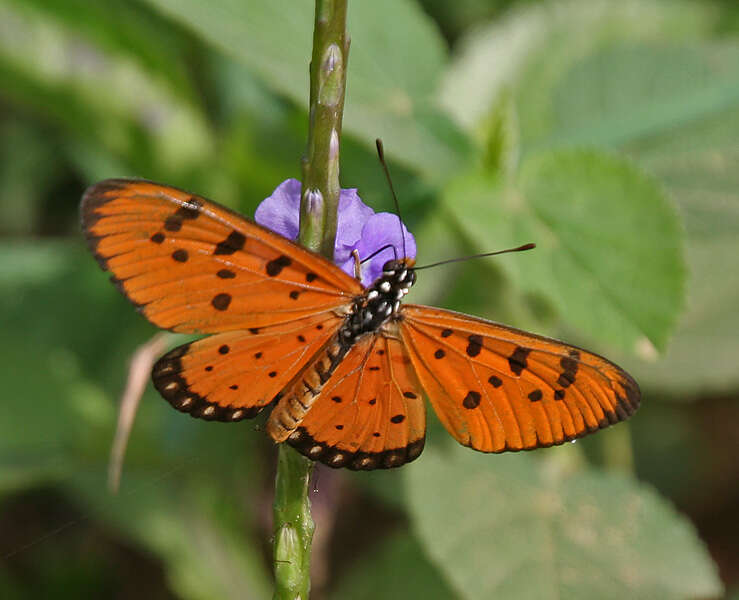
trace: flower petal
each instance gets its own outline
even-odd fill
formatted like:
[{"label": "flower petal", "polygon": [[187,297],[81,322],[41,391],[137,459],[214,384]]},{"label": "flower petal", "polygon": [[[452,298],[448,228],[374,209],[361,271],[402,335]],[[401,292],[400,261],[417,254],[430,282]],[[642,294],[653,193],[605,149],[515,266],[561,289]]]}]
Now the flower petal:
[{"label": "flower petal", "polygon": [[[402,229],[402,235],[398,216],[391,213],[384,212],[375,214],[368,219],[363,228],[361,237],[356,247],[362,260],[384,246],[389,246],[368,261],[362,263],[361,278],[363,285],[368,286],[381,276],[383,267],[386,262],[398,258],[416,258],[416,245],[414,237],[403,224]],[[343,265],[341,267],[346,271],[353,275],[353,264],[349,270]]]},{"label": "flower petal", "polygon": [[340,265],[351,259],[351,253],[358,243],[367,220],[375,214],[373,210],[362,202],[355,188],[341,190],[340,195],[337,223],[337,231],[334,256],[334,262]]},{"label": "flower petal", "polygon": [[[400,229],[398,216],[391,213],[376,213],[362,202],[355,188],[341,189],[337,219],[337,233],[334,254],[334,262],[350,275],[354,276],[354,262],[352,251],[357,250],[361,260],[383,247],[388,246],[383,251],[361,265],[361,278],[363,285],[370,286],[381,274],[385,262],[404,256],[404,243],[406,257],[415,258],[416,252],[416,244],[413,236],[404,225]],[[292,240],[296,240],[299,233],[299,222],[301,187],[301,182],[292,178],[286,180],[277,187],[271,196],[265,199],[256,209],[255,218],[257,223]]]},{"label": "flower petal", "polygon": [[299,223],[301,182],[294,178],[290,178],[281,183],[274,191],[271,196],[261,202],[255,212],[255,222],[291,240],[296,240],[299,232]]}]

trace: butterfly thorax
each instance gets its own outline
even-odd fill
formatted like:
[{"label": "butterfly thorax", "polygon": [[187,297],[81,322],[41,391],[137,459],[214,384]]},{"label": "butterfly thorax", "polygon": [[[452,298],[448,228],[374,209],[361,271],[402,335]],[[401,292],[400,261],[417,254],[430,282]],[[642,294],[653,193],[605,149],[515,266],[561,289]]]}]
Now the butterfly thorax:
[{"label": "butterfly thorax", "polygon": [[[382,276],[362,295],[356,298],[342,325],[323,350],[319,352],[280,396],[279,402],[271,414],[267,427],[270,437],[279,442],[289,438],[294,445],[305,443],[297,428],[326,383],[353,346],[363,337],[379,330],[384,324],[397,318],[402,299],[416,281],[413,259],[391,260],[384,265]],[[324,462],[333,466],[342,466],[349,457],[348,453],[339,453]],[[307,452],[314,459],[325,451],[320,444],[311,446]]]},{"label": "butterfly thorax", "polygon": [[413,259],[390,260],[383,266],[383,273],[363,295],[356,298],[352,311],[347,317],[340,331],[341,339],[352,343],[364,334],[376,331],[386,322],[396,317],[400,308],[402,298],[406,295],[416,280],[416,274],[412,267]]}]

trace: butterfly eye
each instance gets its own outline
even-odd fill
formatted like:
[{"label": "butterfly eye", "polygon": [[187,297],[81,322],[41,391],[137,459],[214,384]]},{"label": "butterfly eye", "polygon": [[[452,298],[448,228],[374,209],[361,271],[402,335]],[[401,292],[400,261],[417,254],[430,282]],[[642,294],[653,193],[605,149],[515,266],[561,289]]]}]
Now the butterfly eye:
[{"label": "butterfly eye", "polygon": [[392,275],[399,269],[403,267],[403,264],[401,260],[394,259],[385,263],[383,267],[383,273],[386,275]]}]

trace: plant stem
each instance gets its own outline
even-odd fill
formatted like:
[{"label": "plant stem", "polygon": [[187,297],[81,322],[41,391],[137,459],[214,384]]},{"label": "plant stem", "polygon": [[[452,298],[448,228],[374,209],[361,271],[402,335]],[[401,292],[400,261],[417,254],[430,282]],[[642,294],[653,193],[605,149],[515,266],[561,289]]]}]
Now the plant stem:
[{"label": "plant stem", "polygon": [[275,587],[274,600],[308,600],[310,588],[310,554],[312,538],[315,526],[310,513],[309,486],[313,463],[285,444],[279,446],[274,506],[274,561]]},{"label": "plant stem", "polygon": [[299,241],[307,247],[333,260],[340,186],[339,181],[339,145],[344,102],[349,41],[346,32],[347,0],[316,0],[313,52],[310,68],[310,98],[309,129],[306,155],[302,163],[303,178],[302,185],[300,231]]},{"label": "plant stem", "polygon": [[[306,155],[302,162],[303,179],[302,186],[299,243],[333,260],[340,189],[339,176],[339,145],[344,102],[349,41],[346,32],[347,0],[316,0],[313,46],[310,74],[310,98],[309,129]],[[275,587],[274,600],[308,600],[310,588],[310,554],[314,525],[310,512],[309,485],[313,462],[301,455],[285,444],[279,446],[274,507],[274,557]]]}]

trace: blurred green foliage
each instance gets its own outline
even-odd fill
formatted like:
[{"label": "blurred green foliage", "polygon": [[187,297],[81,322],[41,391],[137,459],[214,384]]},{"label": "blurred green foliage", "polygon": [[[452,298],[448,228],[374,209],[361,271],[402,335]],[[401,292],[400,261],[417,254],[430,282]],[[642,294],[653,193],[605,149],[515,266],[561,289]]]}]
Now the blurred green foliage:
[{"label": "blurred green foliage", "polygon": [[[734,2],[688,1],[380,0],[349,3],[350,60],[342,155],[342,182],[379,211],[392,207],[372,146],[374,137],[383,137],[404,211],[423,263],[535,241],[536,252],[426,271],[411,299],[467,311],[586,345],[625,364],[643,386],[644,405],[631,422],[565,447],[519,456],[483,456],[456,447],[432,419],[427,450],[418,461],[398,471],[367,474],[339,473],[318,467],[315,488],[314,598],[716,598],[739,589],[738,437],[739,277],[732,260],[739,249],[739,12]],[[297,177],[306,132],[312,3],[262,0],[107,0],[0,0],[0,364],[4,393],[0,412],[0,598],[269,598],[271,587],[268,559],[274,448],[251,424],[225,426],[184,418],[147,390],[132,434],[118,496],[106,492],[107,459],[130,355],[155,332],[111,287],[85,249],[78,229],[77,204],[85,186],[110,176],[140,176],[191,189],[248,214],[283,178]]]}]

